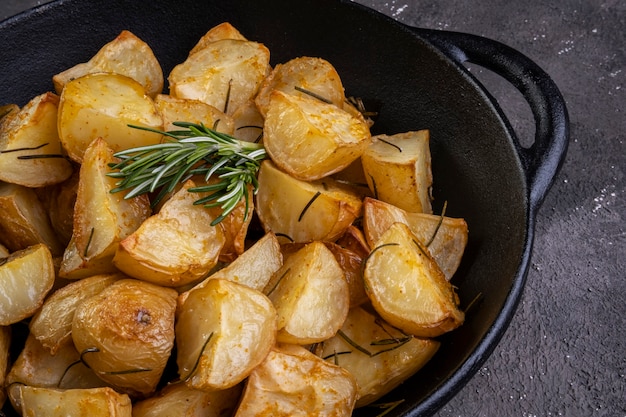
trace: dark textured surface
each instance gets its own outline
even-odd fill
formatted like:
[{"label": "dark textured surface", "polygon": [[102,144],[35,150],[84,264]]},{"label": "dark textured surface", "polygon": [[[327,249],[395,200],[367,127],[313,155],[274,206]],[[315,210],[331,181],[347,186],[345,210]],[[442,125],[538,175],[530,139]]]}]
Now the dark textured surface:
[{"label": "dark textured surface", "polygon": [[[521,3],[504,0],[487,1],[381,0],[358,0],[405,23],[420,27],[468,32],[499,40],[523,52],[550,74],[562,91],[569,109],[571,124],[571,140],[565,165],[539,213],[532,263],[525,292],[516,315],[498,347],[471,381],[437,416],[522,416],[626,416],[626,177],[626,157],[624,103],[626,5],[620,1],[592,1],[564,0],[549,3],[536,0]],[[516,91],[474,66],[473,71],[499,99],[511,122],[523,138],[532,138],[534,130],[527,107]],[[42,2],[26,0],[1,0],[0,19]]]}]

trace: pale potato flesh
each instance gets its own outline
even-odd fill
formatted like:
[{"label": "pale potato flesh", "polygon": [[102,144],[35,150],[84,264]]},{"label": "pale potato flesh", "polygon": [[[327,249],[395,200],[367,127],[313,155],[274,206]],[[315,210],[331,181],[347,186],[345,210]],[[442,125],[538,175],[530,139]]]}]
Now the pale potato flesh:
[{"label": "pale potato flesh", "polygon": [[342,269],[332,252],[322,242],[316,241],[305,246],[289,256],[282,267],[277,271],[265,290],[276,308],[278,320],[278,331],[277,340],[282,343],[307,344],[319,342],[333,336],[341,326],[348,312],[350,300],[349,295],[349,288]]},{"label": "pale potato flesh", "polygon": [[196,185],[190,180],[169,199],[165,202],[160,211],[144,221],[137,230],[121,241],[113,259],[114,266],[132,277],[165,286],[174,287],[185,285],[205,277],[216,264],[225,239],[220,225],[212,226],[211,222],[215,219],[211,212],[202,206],[193,204],[201,195],[187,191]]},{"label": "pale potato flesh", "polygon": [[14,252],[0,264],[0,327],[16,323],[32,315],[43,303],[45,297],[53,286],[55,278],[55,271],[51,253],[47,246],[40,243],[22,250]]},{"label": "pale potato flesh", "polygon": [[298,96],[275,90],[270,93],[270,100],[264,126],[263,142],[268,153],[277,166],[296,178],[309,181],[322,178],[342,170],[363,154],[371,142],[371,134],[365,120],[350,114],[338,107],[308,96]]},{"label": "pale potato flesh", "polygon": [[151,48],[145,42],[129,31],[123,30],[116,38],[102,47],[88,62],[78,64],[52,77],[56,92],[60,94],[66,84],[72,80],[88,74],[97,73],[114,73],[123,75],[133,79],[142,85],[148,95],[153,96],[162,91],[164,83],[164,76],[160,65]]},{"label": "pale potato flesh", "polygon": [[115,152],[131,148],[159,143],[163,137],[160,133],[134,128],[129,125],[159,130],[163,129],[163,120],[153,101],[140,84],[131,78],[119,74],[107,73],[96,73],[73,79],[66,84],[61,94],[58,115],[58,129],[60,140],[69,157],[76,162],[82,163],[85,150],[94,139],[103,138]]},{"label": "pale potato flesh", "polygon": [[209,390],[227,389],[241,383],[263,360],[276,341],[276,312],[270,300],[262,293],[244,285],[223,279],[212,279],[203,287],[191,292],[179,310],[176,326],[177,361],[180,378],[189,386],[196,389]]},{"label": "pale potato flesh", "polygon": [[271,350],[266,358],[251,374],[245,387],[241,402],[234,417],[257,416],[285,416],[298,417],[319,416],[346,417],[351,416],[356,398],[357,384],[353,376],[347,371],[316,356],[302,346],[281,344]]},{"label": "pale potato flesh", "polygon": [[364,280],[369,297],[375,309],[387,322],[409,334],[421,337],[436,337],[461,325],[464,320],[464,314],[458,307],[458,297],[440,269],[425,247],[420,243],[407,226],[402,223],[394,223],[373,246],[364,268]]},{"label": "pale potato flesh", "polygon": [[230,115],[239,107],[255,96],[261,83],[269,71],[269,50],[263,45],[256,42],[233,39],[221,39],[209,43],[189,56],[186,61],[174,67],[168,78],[170,86],[170,94],[176,97],[199,100],[211,105]]},{"label": "pale potato flesh", "polygon": [[468,226],[464,219],[424,213],[416,213],[408,212],[388,203],[370,198],[365,198],[363,204],[363,227],[368,244],[373,245],[380,237],[393,223],[398,222],[406,224],[419,241],[427,247],[429,252],[436,261],[448,280],[450,280],[460,265],[468,240]]},{"label": "pale potato flesh", "polygon": [[59,183],[68,178],[74,172],[71,164],[66,158],[60,142],[57,127],[59,97],[52,93],[45,93],[32,99],[13,117],[7,118],[0,126],[0,180],[34,188]]},{"label": "pale potato flesh", "polygon": [[213,27],[206,32],[192,49],[189,53],[190,55],[204,48],[209,44],[216,41],[226,39],[231,39],[245,41],[247,40],[243,34],[238,29],[228,22],[223,22]]},{"label": "pale potato flesh", "polygon": [[280,170],[269,159],[262,163],[259,173],[259,185],[256,198],[256,210],[260,220],[266,232],[272,231],[284,242],[310,242],[315,240],[326,241],[333,241],[340,237],[360,214],[362,202],[360,196],[351,189],[340,184],[329,178],[312,182],[301,181]]},{"label": "pale potato flesh", "polygon": [[172,289],[133,279],[120,279],[97,294],[85,300],[77,306],[72,323],[72,338],[77,350],[83,354],[83,358],[102,380],[115,387],[118,391],[139,397],[153,393],[162,375],[174,344],[174,326],[177,292]]},{"label": "pale potato flesh", "polygon": [[22,402],[22,417],[56,417],[60,415],[78,417],[132,417],[132,407],[130,398],[126,394],[121,394],[108,387],[88,389],[79,389],[63,390],[51,388],[44,388],[25,386],[21,386],[20,391]]},{"label": "pale potato flesh", "polygon": [[389,135],[379,135],[372,138],[372,142],[362,155],[361,160],[367,182],[375,198],[382,200],[410,212],[432,213],[431,197],[432,177],[430,147],[429,149],[430,135],[428,130],[421,130]]},{"label": "pale potato flesh", "polygon": [[[393,389],[424,366],[429,361],[439,348],[440,342],[430,339],[418,338],[402,333],[362,307],[357,307],[350,310],[348,316],[341,329],[341,333],[322,343],[318,353],[320,357],[347,370],[355,377],[358,387],[356,407],[361,407],[375,401]],[[356,349],[354,345],[360,346],[362,350]]]}]

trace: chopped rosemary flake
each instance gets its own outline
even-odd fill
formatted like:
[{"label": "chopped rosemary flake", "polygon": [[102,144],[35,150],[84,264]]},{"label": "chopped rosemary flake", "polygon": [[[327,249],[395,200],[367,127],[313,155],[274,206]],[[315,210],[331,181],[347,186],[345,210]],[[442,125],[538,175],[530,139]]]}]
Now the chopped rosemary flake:
[{"label": "chopped rosemary flake", "polygon": [[404,402],[404,399],[403,399],[396,401],[387,403],[373,404],[368,405],[368,407],[375,407],[381,409],[385,410],[384,411],[376,416],[377,417],[382,417],[388,414],[389,413],[402,403]]},{"label": "chopped rosemary flake", "polygon": [[321,194],[320,190],[319,192],[318,190],[305,206],[299,216],[298,221],[299,222],[300,222],[307,211],[313,203]]},{"label": "chopped rosemary flake", "polygon": [[316,93],[298,86],[294,86],[294,90],[301,92],[310,96],[325,103],[329,104],[333,104],[333,102],[327,98],[324,97]]},{"label": "chopped rosemary flake", "polygon": [[87,258],[88,254],[88,251],[94,235],[95,230],[96,229],[92,227],[90,233],[87,243],[84,250],[83,257],[83,258]]},{"label": "chopped rosemary flake", "polygon": [[16,152],[33,150],[37,150],[42,148],[48,145],[50,143],[44,143],[34,147],[25,147],[12,149],[0,151],[0,153],[9,153]]},{"label": "chopped rosemary flake", "polygon": [[433,233],[433,234],[425,246],[429,247],[435,239],[440,228],[444,220],[445,214],[447,207],[447,201],[444,201],[444,203],[440,217],[437,225]]},{"label": "chopped rosemary flake", "polygon": [[40,159],[57,158],[65,158],[65,156],[61,154],[36,154],[32,155],[22,155],[17,157],[17,159],[24,160]]},{"label": "chopped rosemary flake", "polygon": [[209,335],[204,343],[196,360],[193,367],[187,376],[181,380],[185,381],[189,380],[197,370],[198,367],[202,356],[208,344],[211,340],[214,334],[213,332],[209,334]]},{"label": "chopped rosemary flake", "polygon": [[378,138],[378,140],[386,144],[395,148],[400,152],[402,152],[403,151],[401,147],[395,144],[381,138]]}]

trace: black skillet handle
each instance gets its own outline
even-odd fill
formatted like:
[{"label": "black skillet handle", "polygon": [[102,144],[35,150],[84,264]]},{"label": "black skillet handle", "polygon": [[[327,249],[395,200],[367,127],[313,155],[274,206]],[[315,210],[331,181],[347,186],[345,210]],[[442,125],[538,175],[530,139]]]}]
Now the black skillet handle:
[{"label": "black skillet handle", "polygon": [[569,139],[569,119],[565,103],[561,94],[554,82],[540,67],[527,57],[514,49],[494,40],[464,33],[415,28],[411,27],[414,32],[431,43],[457,63],[471,62],[490,70],[502,77],[520,91],[529,105],[534,116],[536,127],[534,143],[529,147],[522,147],[514,134],[516,147],[526,174],[529,187],[531,208],[535,209],[539,207],[552,184],[563,162]]}]

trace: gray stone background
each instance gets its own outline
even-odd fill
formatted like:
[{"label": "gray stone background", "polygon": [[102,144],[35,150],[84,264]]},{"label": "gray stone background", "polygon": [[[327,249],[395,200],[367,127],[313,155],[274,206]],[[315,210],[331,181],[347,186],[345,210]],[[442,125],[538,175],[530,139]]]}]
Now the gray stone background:
[{"label": "gray stone background", "polygon": [[[528,0],[521,2],[501,0],[356,0],[407,24],[427,28],[467,32],[499,40],[526,54],[550,74],[560,88],[568,105],[571,123],[571,140],[566,161],[538,216],[536,238],[528,282],[518,310],[502,341],[474,378],[438,413],[438,417],[558,416],[581,417],[595,416],[626,417],[626,147],[624,107],[626,103],[626,3],[622,0]],[[480,68],[471,68],[499,100],[520,135],[531,140],[534,129],[529,111],[516,93]],[[46,1],[26,0],[0,0],[0,20]]]}]

